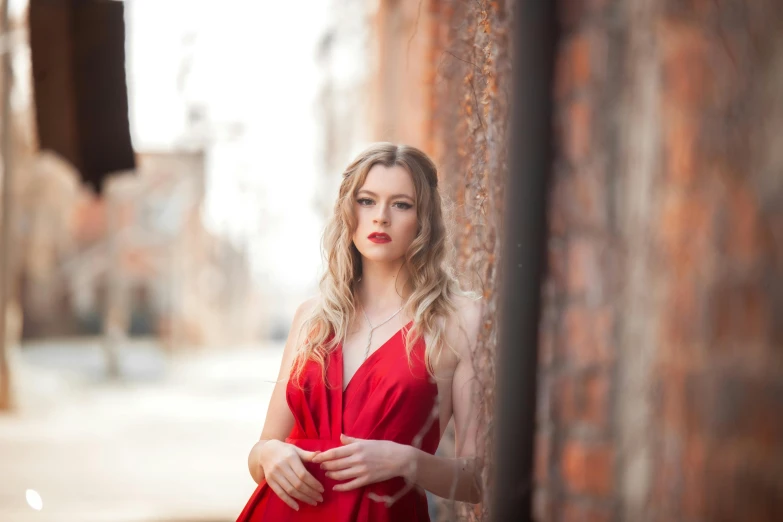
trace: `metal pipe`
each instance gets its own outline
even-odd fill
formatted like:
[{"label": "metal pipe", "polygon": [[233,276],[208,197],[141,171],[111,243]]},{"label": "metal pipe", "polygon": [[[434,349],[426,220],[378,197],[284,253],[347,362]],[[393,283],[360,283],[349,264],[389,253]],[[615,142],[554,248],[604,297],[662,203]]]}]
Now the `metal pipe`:
[{"label": "metal pipe", "polygon": [[556,41],[556,1],[518,0],[515,7],[513,63],[513,90],[509,152],[509,169],[506,187],[502,280],[500,303],[499,341],[496,364],[495,457],[492,498],[492,520],[503,522],[513,520],[532,521],[534,449],[536,421],[539,319],[541,315],[541,289],[546,257],[546,220],[549,176],[552,165],[553,78]]}]

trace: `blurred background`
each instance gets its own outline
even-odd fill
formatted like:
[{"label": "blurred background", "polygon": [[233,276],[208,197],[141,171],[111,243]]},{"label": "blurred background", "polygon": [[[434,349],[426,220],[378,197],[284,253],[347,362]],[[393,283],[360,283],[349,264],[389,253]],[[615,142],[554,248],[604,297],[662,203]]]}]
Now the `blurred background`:
[{"label": "blurred background", "polygon": [[[535,1],[319,0],[271,3],[247,0],[4,0],[0,20],[0,159],[2,163],[0,250],[0,461],[0,521],[234,521],[254,489],[245,459],[259,436],[295,306],[317,291],[321,234],[346,163],[370,142],[382,140],[418,145],[436,160],[456,248],[452,258],[463,285],[481,292],[488,304],[475,358],[480,397],[485,491],[491,495],[496,452],[493,441],[498,298],[502,285],[503,214],[525,196],[507,191],[507,175],[547,178],[545,244],[511,244],[514,248],[539,249],[548,266],[541,279],[539,346],[502,347],[536,352],[532,378],[537,378],[537,419],[526,426],[535,439],[535,459],[521,488],[534,494],[537,521],[783,521],[783,156],[777,142],[783,129],[783,4],[775,0],[668,1],[642,0],[561,0],[551,3],[555,31],[543,30],[547,18],[527,20],[533,44],[515,46],[514,11],[533,17]],[[509,172],[509,151],[533,156],[542,134],[554,141],[547,172]],[[431,499],[433,520],[489,520],[489,502],[469,507]],[[531,135],[510,135],[522,105],[543,107],[551,118]],[[451,456],[455,440],[450,429],[438,451]],[[537,95],[526,78],[550,87]]]},{"label": "blurred background", "polygon": [[[363,60],[368,10],[314,1],[305,6],[288,2],[149,0],[118,2],[23,1],[8,1],[2,51],[8,62],[3,86],[8,102],[3,122],[4,193],[4,262],[6,312],[0,426],[0,520],[234,520],[254,488],[246,467],[247,452],[260,433],[292,313],[301,301],[314,294],[320,265],[320,233],[341,173],[335,166],[369,138],[357,124],[365,115],[356,95],[367,75]],[[325,123],[335,109],[350,113],[341,151],[327,142]],[[340,46],[339,71],[332,71],[333,47]],[[340,88],[344,109],[328,98]],[[348,36],[334,37],[339,26]]]}]

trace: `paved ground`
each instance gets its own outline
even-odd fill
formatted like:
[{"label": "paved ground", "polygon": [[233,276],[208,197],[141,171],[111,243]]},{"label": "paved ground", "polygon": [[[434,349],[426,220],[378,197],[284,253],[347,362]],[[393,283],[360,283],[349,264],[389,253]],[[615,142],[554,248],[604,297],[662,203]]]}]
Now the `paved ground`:
[{"label": "paved ground", "polygon": [[[123,365],[126,380],[118,385],[103,382],[100,352],[92,340],[29,345],[20,354],[20,411],[12,415],[0,415],[0,522],[144,522],[173,521],[213,522],[234,521],[255,486],[246,468],[246,454],[260,433],[268,401],[278,369],[282,345],[260,346],[206,354],[185,360],[167,361],[152,343],[139,343],[126,349]],[[38,512],[27,505],[25,490],[34,489],[42,496],[43,508]]]}]

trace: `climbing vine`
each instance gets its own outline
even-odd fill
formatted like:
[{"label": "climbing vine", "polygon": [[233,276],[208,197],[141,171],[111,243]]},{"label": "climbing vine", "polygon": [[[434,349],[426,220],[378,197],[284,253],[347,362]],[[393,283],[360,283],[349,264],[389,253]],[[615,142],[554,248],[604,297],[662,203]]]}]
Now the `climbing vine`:
[{"label": "climbing vine", "polygon": [[511,70],[511,2],[474,0],[470,2],[433,2],[437,23],[442,29],[435,44],[436,75],[432,98],[432,112],[435,116],[434,128],[437,160],[443,174],[444,192],[451,201],[457,266],[464,286],[481,293],[485,302],[483,325],[473,361],[478,379],[475,391],[480,397],[480,415],[479,453],[485,463],[482,473],[485,501],[474,508],[455,506],[453,502],[440,502],[439,513],[440,520],[488,520],[493,456],[494,358],[497,335],[498,275],[500,256],[504,179],[506,174]]}]

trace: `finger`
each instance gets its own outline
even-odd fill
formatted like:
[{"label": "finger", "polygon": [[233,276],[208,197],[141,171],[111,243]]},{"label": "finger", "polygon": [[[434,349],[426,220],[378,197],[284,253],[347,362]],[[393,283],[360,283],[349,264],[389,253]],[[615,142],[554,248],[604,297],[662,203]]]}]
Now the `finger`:
[{"label": "finger", "polygon": [[333,487],[333,490],[338,491],[347,491],[360,488],[366,485],[366,480],[363,476],[352,481],[343,484],[339,484]]},{"label": "finger", "polygon": [[295,474],[293,470],[289,468],[284,474],[284,478],[290,485],[292,489],[285,488],[288,493],[293,497],[314,506],[319,502],[323,500],[321,494],[309,486]]},{"label": "finger", "polygon": [[355,446],[343,446],[334,448],[320,453],[312,459],[312,463],[321,463],[328,460],[332,460],[349,456],[354,452]]},{"label": "finger", "polygon": [[329,478],[335,480],[344,480],[353,479],[359,477],[362,473],[362,469],[356,466],[336,471],[331,471],[324,474]]},{"label": "finger", "polygon": [[[300,480],[315,493],[320,497],[320,493],[323,493],[324,489],[323,485],[310,473],[307,470],[301,462],[294,462],[291,467],[293,472],[299,480]],[[322,502],[322,499],[318,500]]]},{"label": "finger", "polygon": [[357,463],[354,455],[350,457],[343,458],[327,461],[321,464],[321,468],[328,471],[336,471],[348,468]]},{"label": "finger", "polygon": [[294,447],[301,460],[305,462],[311,462],[315,456],[321,452],[315,451],[310,451],[304,450],[294,445]]},{"label": "finger", "polygon": [[267,483],[272,489],[278,497],[282,500],[290,507],[295,510],[299,511],[299,505],[289,496],[278,482],[274,480],[267,480]]},{"label": "finger", "polygon": [[355,442],[360,439],[353,438],[355,437],[350,437],[344,434],[341,434],[340,438],[341,442],[345,445]]}]

